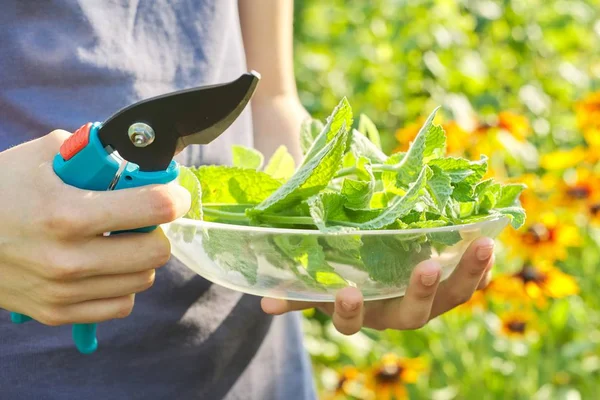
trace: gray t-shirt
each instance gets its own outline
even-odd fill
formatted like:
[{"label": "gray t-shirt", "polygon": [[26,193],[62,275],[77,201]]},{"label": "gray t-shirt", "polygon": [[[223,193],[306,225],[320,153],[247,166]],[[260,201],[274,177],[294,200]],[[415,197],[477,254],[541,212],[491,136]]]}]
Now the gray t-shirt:
[{"label": "gray t-shirt", "polygon": [[[49,327],[33,321],[23,325],[12,325],[7,311],[0,309],[0,399],[145,399],[277,399],[302,400],[315,398],[309,359],[303,348],[299,314],[271,318],[260,311],[260,298],[240,294],[210,283],[173,259],[168,265],[158,270],[155,285],[149,290],[136,296],[136,305],[130,317],[98,324],[99,350],[91,356],[80,355],[73,347],[69,326]],[[102,121],[116,110],[144,98],[188,87],[230,81],[246,71],[236,0],[70,0],[36,1],[4,0],[0,14],[0,151],[59,128],[72,131],[87,121]],[[229,146],[234,143],[252,146],[251,115],[248,108],[227,132],[208,146],[189,148],[176,159],[187,165],[230,163]]]}]

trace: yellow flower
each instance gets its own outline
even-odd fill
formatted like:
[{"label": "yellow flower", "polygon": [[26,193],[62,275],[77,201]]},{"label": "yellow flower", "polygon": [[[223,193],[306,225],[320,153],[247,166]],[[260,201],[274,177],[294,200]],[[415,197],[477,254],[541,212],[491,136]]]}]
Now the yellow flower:
[{"label": "yellow flower", "polygon": [[553,212],[545,210],[537,213],[528,214],[528,220],[523,228],[517,231],[513,230],[506,230],[501,234],[501,238],[511,249],[510,255],[517,257],[531,260],[535,263],[539,260],[546,260],[550,261],[563,260],[567,257],[567,249],[581,246],[582,240],[579,228],[570,221],[563,215],[560,216]]},{"label": "yellow flower", "polygon": [[583,131],[600,127],[600,91],[597,91],[588,95],[582,100],[576,103],[575,107],[577,123],[580,129]]},{"label": "yellow flower", "polygon": [[515,138],[523,142],[529,134],[531,130],[529,123],[527,118],[521,115],[511,112],[507,111],[503,111],[498,114],[498,120],[497,125],[498,127],[507,131],[512,134]]},{"label": "yellow flower", "polygon": [[545,169],[551,171],[562,170],[578,166],[586,159],[587,153],[583,147],[579,146],[572,149],[566,150],[559,150],[544,154],[540,158],[540,166]]},{"label": "yellow flower", "polygon": [[521,270],[513,274],[509,274],[501,275],[493,279],[488,287],[492,297],[504,300],[522,302],[526,303],[530,301],[539,307],[547,306],[547,298],[558,299],[579,293],[579,288],[574,278],[558,269],[548,262],[540,262],[536,264],[525,263]]},{"label": "yellow flower", "polygon": [[486,293],[489,287],[488,287],[475,291],[469,300],[455,308],[455,312],[463,313],[468,313],[472,312],[476,310],[485,310],[487,307],[487,300]]},{"label": "yellow flower", "polygon": [[534,316],[529,312],[521,310],[513,310],[505,313],[501,315],[502,326],[501,327],[501,333],[511,338],[523,338],[533,327]]},{"label": "yellow flower", "polygon": [[442,125],[442,126],[446,134],[447,150],[447,155],[462,155],[471,142],[471,135],[458,124],[454,121],[450,121]]},{"label": "yellow flower", "polygon": [[600,176],[589,169],[583,168],[577,168],[574,178],[567,182],[563,181],[558,185],[557,196],[559,205],[575,212],[580,212],[586,215],[589,221],[597,224],[600,220],[598,217],[598,208],[600,204]]},{"label": "yellow flower", "polygon": [[373,392],[367,387],[365,374],[361,372],[354,366],[344,366],[339,373],[339,378],[337,386],[333,392],[324,394],[322,398],[325,400],[340,400],[350,398],[365,400],[375,400]]},{"label": "yellow flower", "polygon": [[391,352],[383,356],[379,362],[371,368],[370,377],[370,384],[377,400],[382,400],[393,399],[398,400],[407,398],[407,393],[405,384],[415,383],[420,375],[426,370],[425,364],[421,358],[407,359],[409,358],[400,358]]},{"label": "yellow flower", "polygon": [[586,161],[591,164],[597,163],[600,159],[600,124],[599,126],[585,130],[583,133],[585,139],[588,146],[588,150],[586,156]]}]

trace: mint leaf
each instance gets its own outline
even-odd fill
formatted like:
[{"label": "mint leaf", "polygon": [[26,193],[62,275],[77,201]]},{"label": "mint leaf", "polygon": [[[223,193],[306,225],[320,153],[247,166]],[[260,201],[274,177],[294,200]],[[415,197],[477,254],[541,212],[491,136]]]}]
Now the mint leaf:
[{"label": "mint leaf", "polygon": [[433,125],[433,120],[439,107],[438,107],[429,116],[411,144],[405,156],[399,164],[396,179],[396,185],[399,187],[404,187],[414,180],[421,170],[426,158],[433,158],[441,156],[445,150],[445,137],[443,129],[438,125]]},{"label": "mint leaf", "polygon": [[428,166],[424,166],[416,180],[409,188],[404,196],[395,198],[389,202],[388,206],[380,215],[373,219],[359,225],[359,229],[381,229],[391,224],[396,220],[404,216],[413,209],[426,185],[427,179],[431,176],[432,172]]},{"label": "mint leaf", "polygon": [[221,268],[225,271],[233,271],[238,272],[244,276],[248,283],[252,286],[257,283],[257,278],[258,262],[251,245],[252,238],[252,234],[247,232],[234,231],[215,229],[210,229],[203,232],[202,244],[208,256]]},{"label": "mint leaf", "polygon": [[364,244],[360,252],[363,263],[371,278],[376,281],[387,285],[394,286],[402,284],[407,284],[414,267],[420,262],[429,259],[431,255],[431,251],[429,246],[413,246],[409,243],[403,243],[390,235],[373,236],[369,235],[365,235],[362,239]]},{"label": "mint leaf", "polygon": [[493,209],[495,206],[501,190],[501,186],[490,179],[481,183],[475,187],[475,194],[478,203],[479,211],[487,211]]},{"label": "mint leaf", "polygon": [[264,170],[265,173],[278,180],[286,180],[290,178],[293,174],[295,170],[295,162],[292,156],[284,145],[280,145],[271,157],[268,162]]},{"label": "mint leaf", "polygon": [[343,123],[334,139],[328,143],[307,163],[303,165],[295,172],[293,176],[266,199],[252,209],[247,211],[247,215],[252,218],[257,216],[265,212],[275,212],[289,207],[315,194],[324,189],[332,178],[339,167],[345,149],[344,144],[346,143],[347,135],[346,127]]},{"label": "mint leaf", "polygon": [[300,130],[300,143],[303,154],[307,152],[323,129],[324,127],[323,123],[319,120],[310,118],[308,118],[302,122]]},{"label": "mint leaf", "polygon": [[359,119],[359,123],[358,130],[359,131],[366,136],[369,140],[376,148],[380,150],[382,149],[379,131],[373,121],[365,114],[361,114]]},{"label": "mint leaf", "polygon": [[189,169],[196,175],[201,185],[202,199],[202,203],[233,204],[239,203],[244,204],[257,204],[267,198],[281,186],[281,183],[265,173],[249,169],[242,169],[237,167],[221,166],[202,166],[196,169]]},{"label": "mint leaf", "polygon": [[321,193],[308,199],[307,202],[309,206],[310,214],[319,230],[325,232],[329,232],[343,230],[343,227],[327,227],[327,220],[333,220],[342,221],[347,219],[344,213],[344,205],[346,202],[346,198],[338,193]]},{"label": "mint leaf", "polygon": [[[397,186],[397,173],[390,171],[385,171],[381,173],[381,180],[383,184],[385,191],[395,194],[401,195],[405,191]],[[385,165],[396,165],[402,161],[407,153],[394,153],[385,161]]]},{"label": "mint leaf", "polygon": [[290,258],[303,267],[309,275],[317,282],[328,287],[334,288],[347,286],[347,282],[335,272],[335,269],[328,264],[322,247],[318,242],[318,238],[313,235],[308,236],[304,235],[280,235],[273,238],[278,247]]},{"label": "mint leaf", "polygon": [[509,217],[511,224],[514,229],[518,229],[524,225],[526,218],[525,209],[518,207],[506,207],[502,208],[499,208],[495,210],[501,214]]},{"label": "mint leaf", "polygon": [[498,199],[496,203],[496,207],[500,208],[513,206],[517,201],[521,193],[526,189],[526,185],[522,184],[508,184],[502,186],[500,194]]},{"label": "mint leaf", "polygon": [[453,189],[451,185],[451,179],[449,175],[445,173],[442,169],[436,166],[432,166],[433,175],[427,182],[427,188],[433,199],[435,203],[438,210],[443,211],[449,198],[452,193]]},{"label": "mint leaf", "polygon": [[436,166],[443,170],[447,174],[449,175],[453,183],[464,182],[471,184],[477,183],[483,177],[487,171],[487,157],[482,156],[480,160],[472,161],[462,158],[449,157],[443,158],[438,158],[430,161],[428,165],[432,167]]},{"label": "mint leaf", "polygon": [[[319,152],[336,137],[342,128],[345,130],[350,130],[353,121],[352,116],[352,110],[345,96],[334,109],[330,116],[327,119],[327,123],[315,139],[305,155],[302,165],[303,166],[310,162]],[[342,147],[345,150],[348,144],[346,142],[349,136],[346,136]]]},{"label": "mint leaf", "polygon": [[389,201],[393,196],[383,191],[373,192],[369,206],[369,207],[374,209],[379,208],[386,208]]},{"label": "mint leaf", "polygon": [[264,162],[264,158],[263,154],[256,150],[251,148],[239,145],[232,145],[232,160],[233,166],[241,168],[255,169],[257,170],[261,168]]},{"label": "mint leaf", "polygon": [[470,202],[475,201],[473,195],[474,197],[474,191],[472,185],[465,182],[460,182],[453,185],[452,198],[460,202]]},{"label": "mint leaf", "polygon": [[347,178],[343,181],[341,193],[346,198],[346,207],[352,209],[362,209],[369,208],[371,198],[373,191],[374,182],[360,181]]},{"label": "mint leaf", "polygon": [[359,156],[363,156],[370,160],[373,163],[384,163],[388,157],[376,146],[365,136],[360,132],[353,128],[352,133],[350,150]]},{"label": "mint leaf", "polygon": [[191,196],[191,207],[183,218],[187,218],[199,220],[203,220],[202,207],[202,191],[200,183],[195,174],[188,168],[184,166],[180,166],[180,171],[178,181],[180,185],[187,189]]}]

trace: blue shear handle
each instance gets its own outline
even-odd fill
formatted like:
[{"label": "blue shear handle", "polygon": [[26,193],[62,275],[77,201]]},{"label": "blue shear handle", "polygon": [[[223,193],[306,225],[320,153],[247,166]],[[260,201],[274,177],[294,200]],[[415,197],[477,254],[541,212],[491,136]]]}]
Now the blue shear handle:
[{"label": "blue shear handle", "polygon": [[[98,137],[98,130],[102,125],[97,122],[91,126],[88,144],[68,161],[64,160],[60,154],[55,155],[53,166],[55,173],[67,184],[83,189],[89,190],[106,191],[119,169],[119,161],[105,151]],[[173,160],[165,171],[148,172],[140,171],[137,165],[128,162],[115,187],[115,190],[137,187],[153,184],[163,184],[168,183],[176,179],[179,173],[179,165]],[[73,324],[72,329],[72,336],[78,350],[84,354],[92,353],[97,349],[98,343],[96,337],[96,324]],[[20,323],[32,318],[16,313],[11,313],[12,322]],[[135,232],[148,232],[154,230],[156,226],[136,228]],[[113,232],[113,234],[122,233],[126,231]]]}]

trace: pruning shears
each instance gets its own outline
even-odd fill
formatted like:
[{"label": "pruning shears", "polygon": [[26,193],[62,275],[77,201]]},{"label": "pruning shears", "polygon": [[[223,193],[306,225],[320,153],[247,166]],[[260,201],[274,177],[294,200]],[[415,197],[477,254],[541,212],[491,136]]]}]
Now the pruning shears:
[{"label": "pruning shears", "polygon": [[[187,146],[193,144],[208,144],[222,134],[237,118],[248,104],[256,89],[261,76],[257,72],[251,71],[228,83],[193,88],[169,93],[141,101],[119,110],[103,122],[86,123],[73,133],[61,146],[53,161],[53,170],[65,183],[82,189],[102,191],[138,187],[151,184],[166,184],[179,177],[179,165],[173,158]],[[97,350],[96,323],[72,325],[72,336],[76,347],[83,355],[92,353]],[[33,318],[17,313],[11,313],[12,323],[23,323]],[[128,232],[151,232],[156,226],[139,228]]]}]

